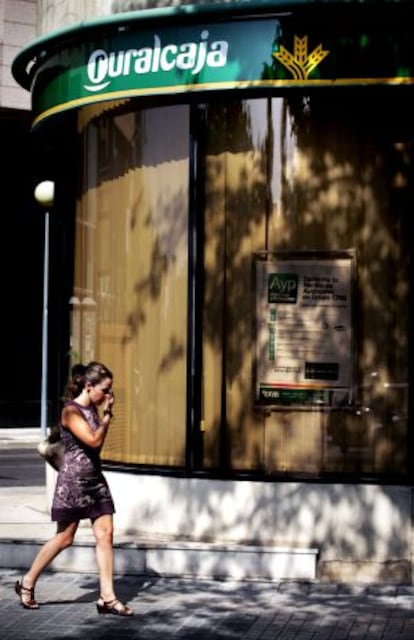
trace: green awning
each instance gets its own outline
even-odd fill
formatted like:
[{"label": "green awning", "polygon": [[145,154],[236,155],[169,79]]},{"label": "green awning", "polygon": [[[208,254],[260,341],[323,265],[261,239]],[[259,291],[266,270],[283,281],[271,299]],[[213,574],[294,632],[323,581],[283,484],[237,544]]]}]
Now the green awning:
[{"label": "green awning", "polygon": [[17,82],[32,92],[34,123],[66,110],[102,101],[193,92],[207,93],[231,89],[257,91],[276,89],[365,85],[414,85],[414,44],[409,19],[411,2],[308,2],[297,0],[292,2],[250,2],[189,6],[117,14],[57,31],[35,41],[19,53],[12,65],[12,72]]}]

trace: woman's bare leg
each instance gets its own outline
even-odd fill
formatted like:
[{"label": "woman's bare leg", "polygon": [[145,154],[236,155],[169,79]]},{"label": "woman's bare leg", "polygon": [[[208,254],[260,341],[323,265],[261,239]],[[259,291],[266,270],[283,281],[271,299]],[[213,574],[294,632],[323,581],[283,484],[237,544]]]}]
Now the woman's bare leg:
[{"label": "woman's bare leg", "polygon": [[[72,544],[78,526],[78,522],[58,523],[56,533],[53,537],[42,546],[35,558],[29,570],[22,578],[22,585],[27,589],[34,588],[39,577],[42,572],[62,550],[68,547]],[[22,600],[31,598],[26,590],[21,593]]]},{"label": "woman's bare leg", "polygon": [[104,601],[111,601],[115,599],[113,579],[114,563],[113,540],[113,518],[111,514],[106,514],[97,518],[92,522],[93,530],[96,542],[96,556],[99,574],[100,584],[100,595]]},{"label": "woman's bare leg", "polygon": [[93,529],[96,541],[96,554],[100,580],[100,597],[97,604],[99,613],[110,613],[125,616],[132,616],[133,612],[131,608],[125,605],[116,598],[114,587],[114,578],[113,574],[114,570],[113,531],[113,519],[112,515],[103,515],[93,521]]}]

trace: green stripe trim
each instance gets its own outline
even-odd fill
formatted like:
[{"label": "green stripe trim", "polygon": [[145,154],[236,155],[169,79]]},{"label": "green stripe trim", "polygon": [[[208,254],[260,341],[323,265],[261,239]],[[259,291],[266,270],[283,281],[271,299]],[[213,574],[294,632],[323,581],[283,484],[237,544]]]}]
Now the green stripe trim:
[{"label": "green stripe trim", "polygon": [[391,78],[350,78],[334,80],[313,80],[311,84],[307,81],[275,80],[262,80],[247,82],[204,83],[182,86],[161,87],[155,90],[153,88],[122,91],[104,94],[93,95],[83,98],[65,102],[44,111],[35,118],[32,126],[36,126],[44,120],[50,117],[71,109],[107,101],[114,101],[131,98],[192,92],[240,89],[246,90],[250,87],[266,89],[279,88],[299,88],[326,87],[369,86],[398,86],[414,84],[414,77],[393,77]]}]

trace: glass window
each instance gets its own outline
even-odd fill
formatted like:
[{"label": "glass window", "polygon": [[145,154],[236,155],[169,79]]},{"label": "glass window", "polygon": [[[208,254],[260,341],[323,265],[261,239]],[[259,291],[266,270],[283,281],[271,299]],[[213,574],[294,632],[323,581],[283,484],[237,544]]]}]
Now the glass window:
[{"label": "glass window", "polygon": [[105,444],[103,457],[109,460],[141,464],[182,466],[185,461],[187,334],[189,148],[188,106],[177,106],[122,113],[107,106],[100,115],[93,112],[94,108],[82,110],[80,118],[83,153],[82,191],[77,204],[74,288],[72,302],[72,357],[83,360],[100,359],[114,371],[115,421]]},{"label": "glass window", "polygon": [[[206,109],[205,180],[205,221],[203,327],[203,465],[208,468],[261,471],[267,475],[292,473],[318,476],[328,473],[338,474],[400,476],[407,474],[408,452],[409,263],[408,228],[411,195],[412,129],[408,106],[402,111],[397,100],[382,100],[387,114],[386,123],[376,107],[378,96],[350,92],[242,101],[210,104]],[[352,250],[356,265],[353,325],[355,370],[351,401],[341,408],[280,406],[258,411],[254,402],[255,369],[255,305],[252,266],[254,252],[269,251],[321,252]]]}]

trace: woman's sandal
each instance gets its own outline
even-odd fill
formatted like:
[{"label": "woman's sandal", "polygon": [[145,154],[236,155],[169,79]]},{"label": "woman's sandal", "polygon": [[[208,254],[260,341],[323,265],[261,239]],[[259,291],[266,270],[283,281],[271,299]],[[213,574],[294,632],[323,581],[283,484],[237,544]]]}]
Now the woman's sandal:
[{"label": "woman's sandal", "polygon": [[116,598],[110,601],[104,601],[104,599],[100,598],[96,605],[99,614],[111,614],[121,616],[133,616],[133,610],[124,604]]},{"label": "woman's sandal", "polygon": [[39,605],[36,601],[34,595],[34,588],[28,588],[23,585],[23,578],[21,582],[17,581],[14,588],[16,593],[20,598],[20,603],[24,608],[33,610],[35,609],[39,609]]}]

